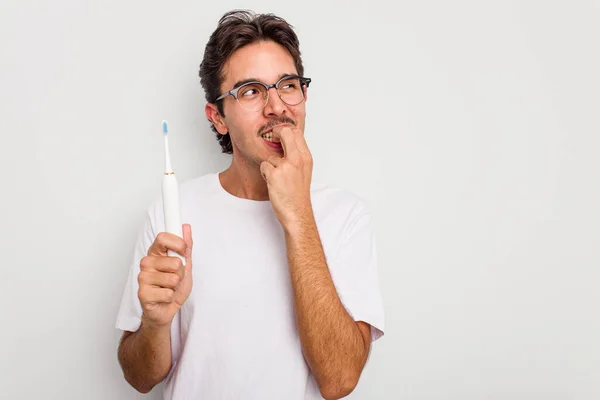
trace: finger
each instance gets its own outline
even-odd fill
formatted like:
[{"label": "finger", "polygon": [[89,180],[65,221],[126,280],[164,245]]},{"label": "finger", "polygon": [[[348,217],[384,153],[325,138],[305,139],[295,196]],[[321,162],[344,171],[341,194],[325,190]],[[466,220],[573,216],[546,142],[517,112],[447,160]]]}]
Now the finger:
[{"label": "finger", "polygon": [[187,246],[190,250],[193,246],[192,228],[190,224],[183,224],[182,226],[183,238]]},{"label": "finger", "polygon": [[174,290],[166,288],[161,288],[149,286],[144,286],[139,288],[139,296],[140,300],[142,300],[146,307],[153,304],[160,303],[173,303],[175,293]]},{"label": "finger", "polygon": [[170,273],[151,271],[142,271],[138,277],[138,282],[140,286],[149,286],[167,288],[171,289],[175,289],[180,282],[182,278],[181,274],[175,273]]},{"label": "finger", "polygon": [[298,156],[298,151],[293,131],[288,127],[275,127],[272,132],[274,137],[278,137],[282,145],[284,152],[284,157],[291,160],[295,160]]},{"label": "finger", "polygon": [[182,229],[183,234],[183,238],[186,244],[187,248],[187,250],[185,254],[186,263],[186,267],[189,266],[191,267],[192,252],[193,246],[193,241],[191,225],[187,224],[183,224]]},{"label": "finger", "polygon": [[140,262],[140,267],[141,271],[156,271],[170,273],[174,273],[183,274],[183,264],[182,260],[178,257],[158,256],[144,256]]},{"label": "finger", "polygon": [[156,237],[153,243],[148,250],[148,255],[168,256],[168,250],[171,250],[183,256],[185,256],[187,245],[184,239],[174,234],[167,232],[160,232]]},{"label": "finger", "polygon": [[297,128],[294,128],[293,131],[296,144],[297,148],[298,148],[299,152],[305,155],[310,154],[310,151],[304,134],[301,129]]},{"label": "finger", "polygon": [[266,161],[263,161],[260,166],[260,168],[261,174],[264,180],[268,183],[271,176],[275,169],[275,166],[274,166],[270,163]]}]

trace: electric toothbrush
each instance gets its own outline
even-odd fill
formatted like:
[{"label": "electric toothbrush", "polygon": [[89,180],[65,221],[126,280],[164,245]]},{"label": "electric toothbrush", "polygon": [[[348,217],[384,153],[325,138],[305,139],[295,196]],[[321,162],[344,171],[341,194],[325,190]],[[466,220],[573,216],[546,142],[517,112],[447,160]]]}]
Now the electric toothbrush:
[{"label": "electric toothbrush", "polygon": [[[180,218],[179,192],[177,180],[171,166],[168,139],[168,126],[167,121],[162,121],[162,128],[164,137],[165,155],[165,170],[162,182],[162,191],[163,207],[165,223],[165,231],[176,235],[183,238],[182,226]],[[168,250],[168,256],[179,257],[185,266],[185,257],[172,250]]]}]

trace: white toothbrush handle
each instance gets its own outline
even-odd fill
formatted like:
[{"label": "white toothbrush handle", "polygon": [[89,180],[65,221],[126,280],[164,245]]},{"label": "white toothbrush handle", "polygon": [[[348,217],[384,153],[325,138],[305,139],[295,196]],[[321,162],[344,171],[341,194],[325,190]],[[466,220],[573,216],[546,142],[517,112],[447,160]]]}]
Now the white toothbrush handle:
[{"label": "white toothbrush handle", "polygon": [[[163,206],[165,222],[165,228],[166,232],[171,233],[183,238],[182,226],[180,217],[179,196],[178,184],[174,173],[165,173],[163,177],[162,188]],[[182,261],[184,265],[186,264],[185,257],[176,252],[169,250],[168,253],[169,256],[179,257]]]}]

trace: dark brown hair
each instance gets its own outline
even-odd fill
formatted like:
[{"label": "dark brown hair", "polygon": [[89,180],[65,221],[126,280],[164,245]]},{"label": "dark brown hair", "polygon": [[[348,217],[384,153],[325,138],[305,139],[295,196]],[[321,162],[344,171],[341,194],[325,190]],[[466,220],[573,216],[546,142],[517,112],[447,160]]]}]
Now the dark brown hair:
[{"label": "dark brown hair", "polygon": [[[233,53],[240,48],[258,41],[272,41],[279,44],[288,50],[292,57],[299,75],[304,73],[298,38],[293,29],[283,18],[270,14],[255,14],[251,11],[241,10],[233,10],[222,16],[215,31],[211,35],[205,49],[204,56],[199,69],[200,82],[205,92],[206,101],[213,104],[220,95],[221,85],[225,78],[224,65]],[[211,121],[211,128],[215,133],[223,153],[232,154],[233,150],[229,133],[223,135],[219,134]],[[216,102],[219,113],[224,117],[223,100]]]}]

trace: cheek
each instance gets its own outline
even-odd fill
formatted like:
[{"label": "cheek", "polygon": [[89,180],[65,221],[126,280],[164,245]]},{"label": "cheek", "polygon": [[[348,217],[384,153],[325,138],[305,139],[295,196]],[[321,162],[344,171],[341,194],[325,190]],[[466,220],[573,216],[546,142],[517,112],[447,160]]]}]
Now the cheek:
[{"label": "cheek", "polygon": [[293,117],[296,121],[299,126],[302,125],[303,127],[306,114],[306,111],[304,106],[300,107],[297,107],[292,110]]},{"label": "cheek", "polygon": [[298,105],[292,108],[292,111],[296,116],[301,117],[305,116],[306,112],[306,101],[302,102]]},{"label": "cheek", "polygon": [[238,141],[246,141],[258,135],[256,133],[261,126],[267,122],[262,120],[259,115],[257,116],[247,113],[239,114],[231,115],[228,119],[228,125],[232,134],[232,136],[238,138]]}]

